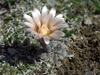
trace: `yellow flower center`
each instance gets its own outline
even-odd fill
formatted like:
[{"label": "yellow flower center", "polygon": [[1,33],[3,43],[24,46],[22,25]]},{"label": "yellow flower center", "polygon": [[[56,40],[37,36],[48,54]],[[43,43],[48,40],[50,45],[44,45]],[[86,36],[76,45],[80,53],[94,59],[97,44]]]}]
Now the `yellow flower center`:
[{"label": "yellow flower center", "polygon": [[43,24],[41,28],[41,32],[42,34],[47,35],[49,34],[49,30],[46,25]]}]

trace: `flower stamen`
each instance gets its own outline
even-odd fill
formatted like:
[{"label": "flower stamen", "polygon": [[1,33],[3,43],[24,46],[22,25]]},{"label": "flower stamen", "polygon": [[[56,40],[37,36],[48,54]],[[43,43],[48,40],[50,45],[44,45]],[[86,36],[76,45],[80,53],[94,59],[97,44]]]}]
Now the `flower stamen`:
[{"label": "flower stamen", "polygon": [[43,24],[41,28],[41,33],[45,35],[49,35],[50,30],[48,29],[46,25]]}]

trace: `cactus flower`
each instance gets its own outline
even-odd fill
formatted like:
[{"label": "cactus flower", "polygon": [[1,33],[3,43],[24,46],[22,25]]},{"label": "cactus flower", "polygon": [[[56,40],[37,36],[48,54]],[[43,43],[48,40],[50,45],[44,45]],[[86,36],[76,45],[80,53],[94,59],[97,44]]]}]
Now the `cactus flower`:
[{"label": "cactus flower", "polygon": [[30,34],[34,35],[34,38],[38,40],[41,39],[43,39],[45,44],[49,44],[50,43],[50,39],[55,38],[55,39],[59,39],[60,36],[64,36],[64,33],[58,29],[66,27],[68,26],[65,22],[62,14],[57,14],[59,15],[55,16],[56,15],[56,11],[53,7],[48,13],[48,10],[46,6],[45,5],[42,9],[42,10],[41,14],[40,11],[37,9],[35,8],[32,12],[31,10],[32,16],[32,17],[26,14],[24,14],[24,16],[26,19],[28,21],[23,23],[28,26],[29,27],[31,27],[26,30],[30,32],[32,33]]}]

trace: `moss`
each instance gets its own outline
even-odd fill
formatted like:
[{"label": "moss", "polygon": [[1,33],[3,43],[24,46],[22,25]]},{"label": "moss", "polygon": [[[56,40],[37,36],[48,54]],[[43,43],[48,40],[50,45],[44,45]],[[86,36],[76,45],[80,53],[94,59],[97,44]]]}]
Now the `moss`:
[{"label": "moss", "polygon": [[74,30],[68,31],[64,30],[63,33],[64,31],[65,35],[64,37],[67,37],[72,35],[75,31]]},{"label": "moss", "polygon": [[44,0],[40,0],[44,3],[48,2],[45,0]]},{"label": "moss", "polygon": [[39,65],[43,68],[47,67],[46,66],[45,64],[41,65],[43,64]]},{"label": "moss", "polygon": [[19,24],[19,22],[15,20],[14,23],[17,27]]},{"label": "moss", "polygon": [[21,42],[21,40],[18,40],[18,44],[22,43]]},{"label": "moss", "polygon": [[15,34],[15,37],[18,37],[18,34]]},{"label": "moss", "polygon": [[3,25],[2,28],[3,29],[6,27]]},{"label": "moss", "polygon": [[27,62],[27,67],[33,66],[37,66],[34,64],[28,64]]},{"label": "moss", "polygon": [[76,14],[72,13],[68,13],[68,15],[70,19],[73,18],[77,17]]},{"label": "moss", "polygon": [[28,32],[26,32],[25,35],[26,37],[28,34]]},{"label": "moss", "polygon": [[17,30],[18,34],[22,29],[21,28]]},{"label": "moss", "polygon": [[15,17],[16,17],[15,13],[13,11],[12,16]]},{"label": "moss", "polygon": [[7,35],[8,36],[12,33],[10,32],[8,32]]},{"label": "moss", "polygon": [[80,24],[81,23],[81,19],[79,17],[78,19],[78,23]]},{"label": "moss", "polygon": [[89,14],[90,17],[94,15],[95,14]]},{"label": "moss", "polygon": [[[22,13],[22,10],[18,9],[17,11],[18,11],[17,15],[18,14]],[[20,16],[20,15],[19,14],[19,16]]]},{"label": "moss", "polygon": [[23,40],[25,38],[23,37],[19,37],[19,40]]},{"label": "moss", "polygon": [[78,1],[74,0],[70,0],[73,4],[77,4],[83,1],[84,0],[76,0]]},{"label": "moss", "polygon": [[63,0],[57,0],[61,3],[63,3],[65,1]]},{"label": "moss", "polygon": [[[24,3],[26,1],[24,0],[20,0]],[[34,1],[35,0],[33,0],[33,1]]]},{"label": "moss", "polygon": [[93,5],[95,8],[95,14],[99,14],[100,12],[100,1],[98,0],[93,0],[93,3],[90,4]]},{"label": "moss", "polygon": [[[76,0],[70,0],[66,2],[63,1],[65,0],[58,0],[60,4],[61,3],[63,4],[59,5],[55,5],[55,6],[57,10],[56,9],[57,13],[65,12],[63,11],[67,9],[68,10],[68,14],[66,16],[69,18],[65,21],[71,21],[69,20],[78,16],[78,14],[84,15],[85,13],[85,11],[83,9],[85,8],[83,0],[79,0],[75,1]],[[69,4],[72,3],[71,7],[68,7],[67,4]],[[61,9],[61,7],[64,7],[64,9]]]},{"label": "moss", "polygon": [[7,43],[10,41],[8,40],[4,41]]},{"label": "moss", "polygon": [[11,16],[7,16],[7,19],[10,20],[13,18]]},{"label": "moss", "polygon": [[69,17],[68,19],[67,17],[66,22],[70,21]]},{"label": "moss", "polygon": [[13,40],[13,37],[10,37],[11,40]]},{"label": "moss", "polygon": [[24,70],[28,69],[24,66],[20,67],[20,70]]},{"label": "moss", "polygon": [[4,41],[7,37],[7,35],[3,35],[4,37]]},{"label": "moss", "polygon": [[12,5],[16,4],[15,3],[15,2],[24,1],[22,0],[5,0],[6,3]]}]

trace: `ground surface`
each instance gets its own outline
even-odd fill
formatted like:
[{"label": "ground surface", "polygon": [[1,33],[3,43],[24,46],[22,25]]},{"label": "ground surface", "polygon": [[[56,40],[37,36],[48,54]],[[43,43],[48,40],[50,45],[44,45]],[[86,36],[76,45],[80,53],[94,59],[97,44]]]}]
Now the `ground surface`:
[{"label": "ground surface", "polygon": [[[15,2],[13,1],[9,6],[9,2],[1,0],[0,5],[0,25],[1,27],[0,32],[0,36],[4,35],[4,40],[0,39],[0,75],[100,75],[100,15],[94,15],[90,17],[89,17],[88,13],[94,12],[94,11],[91,6],[91,10],[87,10],[87,8],[86,7],[87,12],[83,12],[86,13],[84,17],[82,16],[80,16],[82,11],[84,10],[80,10],[80,12],[76,12],[79,14],[71,14],[72,15],[66,13],[68,12],[67,8],[69,5],[69,9],[72,4],[68,2],[69,4],[70,5],[65,4],[67,0],[63,0],[65,1],[63,4],[66,6],[61,5],[59,2],[57,4],[55,0],[49,2],[49,0],[47,2],[44,0],[43,1],[39,0],[25,0],[25,2],[23,2],[23,0],[21,2],[18,0]],[[42,7],[45,5],[52,7],[53,6],[57,8],[57,13],[59,13],[61,11],[64,15],[64,16],[69,25],[69,30],[72,29],[76,32],[72,34],[71,35],[62,39],[65,44],[67,45],[68,49],[69,50],[65,50],[70,54],[74,54],[74,57],[68,58],[70,57],[65,57],[64,59],[60,59],[56,64],[57,65],[48,64],[51,62],[46,62],[43,59],[41,63],[41,57],[37,57],[41,54],[44,53],[42,48],[33,43],[32,40],[34,38],[29,38],[33,36],[27,35],[26,35],[25,31],[25,27],[23,23],[24,22],[23,15],[25,13],[29,10],[32,10],[33,7],[36,7],[40,9],[40,7]],[[80,21],[76,20],[75,17],[81,18],[80,19]],[[70,9],[73,13],[75,12],[76,13],[74,9]],[[21,41],[22,40],[23,41],[19,42],[19,37]],[[62,7],[60,10],[59,7]],[[13,44],[12,41],[12,40],[14,40]],[[66,19],[67,16],[68,19]],[[74,20],[73,18],[74,16]]]},{"label": "ground surface", "polygon": [[62,61],[60,62],[64,62],[62,66],[59,69],[58,67],[59,71],[58,69],[58,74],[63,75],[100,75],[100,19],[99,21],[100,16],[98,14],[98,16],[90,18],[92,21],[91,25],[84,24],[84,20],[83,23],[77,30],[76,28],[76,34],[75,32],[76,40],[75,38],[72,44],[71,42],[69,47],[70,51],[74,52],[75,53],[75,57],[71,58],[73,59],[66,58]]}]

